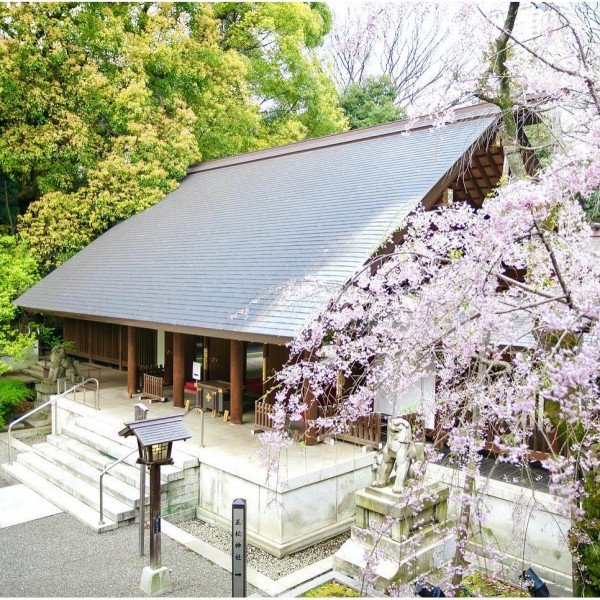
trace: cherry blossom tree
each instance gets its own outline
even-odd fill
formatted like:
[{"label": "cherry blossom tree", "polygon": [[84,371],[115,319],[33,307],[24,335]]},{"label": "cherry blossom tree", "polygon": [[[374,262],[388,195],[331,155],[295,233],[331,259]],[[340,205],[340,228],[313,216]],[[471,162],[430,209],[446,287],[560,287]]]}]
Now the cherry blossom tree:
[{"label": "cherry blossom tree", "polygon": [[[500,106],[502,138],[509,168],[502,184],[478,211],[462,203],[430,212],[417,210],[410,219],[400,241],[391,235],[385,249],[369,262],[290,345],[292,359],[279,376],[274,429],[264,440],[271,451],[289,444],[285,423],[303,418],[307,387],[318,403],[337,402],[337,411],[333,417],[316,419],[315,425],[336,433],[372,409],[378,389],[393,389],[399,397],[423,377],[436,376],[435,404],[414,407],[416,422],[422,430],[426,419],[435,413],[438,435],[466,473],[464,486],[453,491],[460,508],[455,530],[457,552],[451,566],[455,590],[468,566],[467,541],[482,513],[482,498],[474,492],[480,473],[481,451],[492,444],[504,461],[526,465],[529,451],[528,441],[535,428],[558,431],[564,451],[555,453],[543,464],[550,471],[550,491],[562,499],[565,513],[571,518],[570,547],[574,559],[574,593],[592,596],[600,595],[600,485],[597,479],[600,462],[600,328],[600,261],[591,244],[591,227],[583,208],[600,187],[600,105],[597,94],[599,59],[594,11],[547,3],[537,29],[524,36],[516,31],[520,3],[511,3],[505,16],[491,15],[470,4],[462,6],[459,19],[465,26],[465,37],[485,52],[486,60],[447,84],[438,106],[451,108],[456,97],[485,99]],[[543,116],[547,110],[560,108],[570,119],[563,143],[568,151],[556,153],[544,168],[532,177],[526,171],[514,113],[526,105]],[[424,487],[420,483],[402,493],[407,501],[416,502]],[[489,41],[483,48],[473,37],[484,32]],[[437,451],[430,445],[428,459],[437,460]],[[445,110],[441,119],[452,120],[452,111]]]}]

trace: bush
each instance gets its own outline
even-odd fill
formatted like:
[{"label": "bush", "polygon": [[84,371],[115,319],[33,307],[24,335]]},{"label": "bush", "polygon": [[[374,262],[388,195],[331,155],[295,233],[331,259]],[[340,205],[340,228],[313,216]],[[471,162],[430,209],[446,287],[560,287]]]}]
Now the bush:
[{"label": "bush", "polygon": [[334,580],[330,582],[325,583],[302,594],[301,597],[324,598],[332,597],[336,598],[349,597],[361,597],[361,593]]},{"label": "bush", "polygon": [[23,381],[18,379],[9,379],[0,381],[0,427],[5,427],[8,419],[18,410],[18,406],[25,402],[33,400],[35,396],[34,391],[27,387]]}]

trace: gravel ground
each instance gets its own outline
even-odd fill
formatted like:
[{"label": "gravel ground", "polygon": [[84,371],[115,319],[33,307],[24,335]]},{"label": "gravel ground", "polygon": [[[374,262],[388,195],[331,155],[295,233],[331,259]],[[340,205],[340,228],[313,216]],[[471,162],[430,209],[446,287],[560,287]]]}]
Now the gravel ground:
[{"label": "gravel ground", "polygon": [[[280,578],[334,554],[349,537],[349,532],[343,534],[314,546],[279,559],[256,547],[248,544],[247,548],[248,564],[262,574],[272,579],[276,580]],[[231,552],[231,534],[219,528],[198,519],[193,519],[176,525],[180,528],[209,544],[227,553]]]},{"label": "gravel ground", "polygon": [[34,434],[29,436],[23,437],[19,437],[18,440],[28,445],[32,446],[36,444],[43,443],[47,441],[47,434]]},{"label": "gravel ground", "polygon": [[[123,527],[106,533],[98,534],[64,513],[0,529],[0,597],[145,597],[139,586],[142,570],[149,562],[146,538],[146,556],[140,558],[138,548],[138,528],[134,526]],[[173,590],[167,597],[231,597],[231,574],[163,535],[161,542],[162,561],[171,571]],[[258,591],[248,585],[248,595]]]}]

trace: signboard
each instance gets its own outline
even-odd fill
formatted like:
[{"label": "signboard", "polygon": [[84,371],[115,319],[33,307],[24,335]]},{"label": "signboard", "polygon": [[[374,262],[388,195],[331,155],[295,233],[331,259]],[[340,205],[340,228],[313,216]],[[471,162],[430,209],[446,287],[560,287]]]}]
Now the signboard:
[{"label": "signboard", "polygon": [[246,597],[247,593],[246,576],[246,500],[237,498],[232,503],[232,597]]},{"label": "signboard", "polygon": [[192,376],[194,380],[201,380],[202,378],[202,364],[198,362],[193,362],[193,374]]}]

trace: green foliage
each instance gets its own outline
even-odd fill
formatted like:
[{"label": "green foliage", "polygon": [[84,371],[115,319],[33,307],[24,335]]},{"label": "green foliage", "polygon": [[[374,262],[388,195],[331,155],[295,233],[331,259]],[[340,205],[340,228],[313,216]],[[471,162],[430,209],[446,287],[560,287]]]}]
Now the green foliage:
[{"label": "green foliage", "polygon": [[54,347],[62,344],[62,332],[55,327],[54,327],[43,324],[38,327],[38,338],[42,349],[47,352],[50,352]]},{"label": "green foliage", "polygon": [[341,99],[340,104],[349,119],[350,128],[355,129],[388,122],[405,118],[406,114],[404,109],[395,105],[396,97],[396,88],[391,78],[387,74],[376,77],[367,77],[360,83],[351,83],[346,89]]},{"label": "green foliage", "polygon": [[[0,280],[2,284],[0,288],[0,356],[8,356],[18,360],[31,346],[34,341],[34,334],[21,332],[15,325],[20,313],[19,308],[11,303],[14,299],[36,282],[36,262],[16,240],[14,236],[0,235]],[[0,375],[10,370],[10,366],[0,359]]]},{"label": "green foliage", "polygon": [[342,584],[334,580],[323,584],[301,595],[300,597],[318,598],[335,597],[333,598],[350,597],[362,597],[360,592]]},{"label": "green foliage", "polygon": [[586,214],[588,218],[591,222],[600,222],[600,190],[596,190],[587,198],[582,201],[582,205]]},{"label": "green foliage", "polygon": [[462,581],[462,587],[459,593],[459,597],[530,597],[528,593],[503,582],[486,577],[483,573],[476,572],[465,576]]},{"label": "green foliage", "polygon": [[540,123],[531,125],[523,127],[530,145],[533,149],[542,169],[548,165],[553,155],[554,139],[549,129],[545,123]]},{"label": "green foliage", "polygon": [[214,4],[215,15],[221,20],[224,48],[234,50],[247,58],[249,69],[248,81],[253,95],[259,100],[261,108],[261,121],[258,133],[261,147],[298,140],[307,137],[316,137],[336,132],[347,128],[346,119],[338,105],[337,94],[334,84],[325,74],[319,61],[312,50],[321,43],[331,24],[331,15],[326,5],[318,3],[265,2],[261,3],[241,2]]},{"label": "green foliage", "polygon": [[10,379],[6,380],[0,380],[0,427],[5,427],[10,416],[14,414],[17,407],[23,402],[33,400],[35,393],[29,388],[25,384],[22,380],[16,379]]},{"label": "green foliage", "polygon": [[0,234],[14,235],[16,229],[18,210],[18,205],[17,190],[14,184],[2,173],[0,173]]},{"label": "green foliage", "polygon": [[51,270],[115,224],[151,206],[175,189],[191,163],[339,131],[347,126],[332,83],[324,73],[313,52],[329,28],[331,15],[325,5],[300,3],[13,3],[0,5],[0,170],[18,188],[19,232],[44,271]]}]

